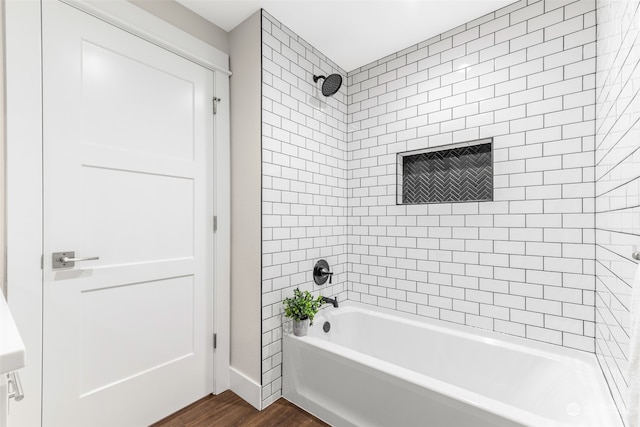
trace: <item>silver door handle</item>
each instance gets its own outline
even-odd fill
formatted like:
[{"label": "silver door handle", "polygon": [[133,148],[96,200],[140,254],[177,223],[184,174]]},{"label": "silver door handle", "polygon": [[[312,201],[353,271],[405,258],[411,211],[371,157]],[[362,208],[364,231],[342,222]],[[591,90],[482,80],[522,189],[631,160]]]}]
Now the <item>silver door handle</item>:
[{"label": "silver door handle", "polygon": [[59,258],[59,261],[63,263],[75,262],[86,261],[95,260],[99,260],[99,257],[71,257],[66,256]]},{"label": "silver door handle", "polygon": [[52,254],[52,267],[55,269],[59,268],[63,268],[74,267],[75,262],[88,261],[95,260],[99,260],[99,257],[75,257],[75,251],[67,251],[65,252],[58,252]]}]

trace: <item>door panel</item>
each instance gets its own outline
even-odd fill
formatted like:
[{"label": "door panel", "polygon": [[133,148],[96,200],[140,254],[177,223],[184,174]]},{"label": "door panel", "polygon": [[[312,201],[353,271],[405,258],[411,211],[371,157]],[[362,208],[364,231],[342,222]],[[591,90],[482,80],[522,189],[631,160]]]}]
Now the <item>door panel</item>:
[{"label": "door panel", "polygon": [[[138,375],[142,375],[155,369],[192,355],[194,351],[194,320],[192,315],[194,300],[193,276],[179,277],[85,291],[81,294],[82,320],[81,343],[82,363],[80,374],[82,380],[80,393],[86,395]],[[106,349],[103,343],[111,343]]]},{"label": "door panel", "polygon": [[[83,166],[81,170],[82,187],[78,194],[83,200],[82,209],[81,228],[92,234],[82,234],[84,253],[100,253],[102,268],[118,264],[129,264],[194,257],[194,211],[193,207],[194,197],[193,179],[129,171]],[[110,245],[109,242],[123,242],[128,241],[126,246]]]},{"label": "door panel", "polygon": [[[112,51],[84,40],[81,47],[82,63],[82,102],[86,109],[83,114],[84,143],[144,152],[152,154],[193,160],[193,143],[194,83],[171,74],[171,70],[159,69],[150,64],[125,56],[126,53]],[[163,126],[156,125],[163,122]],[[129,102],[123,103],[126,98]]]},{"label": "door panel", "polygon": [[[212,264],[213,162],[212,72],[62,3],[43,1],[44,255],[43,426],[137,426],[151,423],[212,392],[213,272]],[[99,260],[77,262],[74,267],[52,269],[52,252],[75,251],[75,257],[100,256]]]}]

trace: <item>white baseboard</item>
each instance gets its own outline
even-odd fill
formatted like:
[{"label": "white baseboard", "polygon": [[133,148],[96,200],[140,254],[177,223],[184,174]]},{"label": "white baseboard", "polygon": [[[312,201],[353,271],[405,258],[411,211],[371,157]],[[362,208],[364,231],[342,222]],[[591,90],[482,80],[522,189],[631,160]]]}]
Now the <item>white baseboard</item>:
[{"label": "white baseboard", "polygon": [[231,390],[243,399],[259,410],[262,410],[261,385],[250,379],[232,367],[230,367],[230,386]]}]

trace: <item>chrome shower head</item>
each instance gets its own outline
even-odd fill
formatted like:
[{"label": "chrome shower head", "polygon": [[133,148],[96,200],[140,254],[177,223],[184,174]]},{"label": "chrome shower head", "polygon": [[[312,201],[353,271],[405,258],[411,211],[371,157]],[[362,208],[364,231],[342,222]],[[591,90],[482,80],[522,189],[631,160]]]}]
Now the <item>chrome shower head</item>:
[{"label": "chrome shower head", "polygon": [[322,94],[326,97],[331,96],[338,92],[342,84],[342,76],[338,74],[332,74],[328,76],[318,76],[314,75],[313,80],[317,83],[319,79],[324,79],[322,86]]}]

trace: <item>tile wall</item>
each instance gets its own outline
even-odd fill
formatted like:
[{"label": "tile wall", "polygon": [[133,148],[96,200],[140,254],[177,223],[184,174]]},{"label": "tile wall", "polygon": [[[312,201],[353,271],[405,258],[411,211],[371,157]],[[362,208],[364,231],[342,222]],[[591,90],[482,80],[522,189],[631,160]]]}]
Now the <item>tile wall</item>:
[{"label": "tile wall", "polygon": [[[311,271],[315,260],[326,257],[336,274],[334,284],[321,293],[441,319],[589,351],[595,350],[620,409],[624,411],[625,375],[628,346],[628,301],[635,264],[628,258],[640,235],[640,176],[638,72],[639,1],[599,0],[598,70],[596,79],[596,5],[594,0],[523,0],[347,74],[271,16],[263,11],[263,99],[263,206],[262,357],[263,403],[265,407],[280,396],[281,374],[282,299],[298,287],[318,293],[320,289],[312,284]],[[489,137],[494,137],[494,202],[448,203],[408,206],[396,205],[396,153]],[[340,91],[332,98],[321,97],[311,75],[334,72],[348,77]]]},{"label": "tile wall", "polygon": [[[595,319],[594,306],[594,181],[596,34],[595,1],[523,0],[354,71],[348,74],[348,298],[361,302],[594,352]],[[448,203],[406,206],[396,204],[396,153],[489,137],[494,140],[494,202]]]},{"label": "tile wall", "polygon": [[627,405],[627,363],[629,351],[629,308],[632,280],[638,266],[630,257],[631,253],[640,248],[640,1],[598,0],[598,49],[597,80],[595,177],[596,187],[596,353],[621,413],[625,414]]},{"label": "tile wall", "polygon": [[[263,407],[267,406],[280,396],[281,384],[282,299],[291,295],[296,287],[329,296],[337,296],[339,300],[346,300],[347,228],[347,146],[346,141],[347,127],[346,84],[331,98],[324,97],[312,78],[314,74],[326,75],[337,72],[346,77],[347,73],[263,10],[262,23],[262,171],[262,221],[263,225],[262,248],[262,389]],[[315,262],[321,258],[326,258],[334,273],[332,284],[319,287],[313,283],[312,272]]]}]

